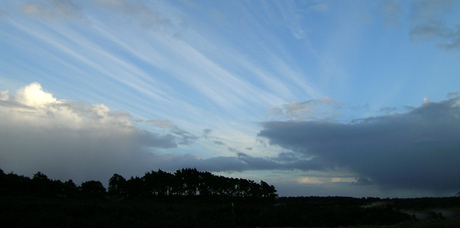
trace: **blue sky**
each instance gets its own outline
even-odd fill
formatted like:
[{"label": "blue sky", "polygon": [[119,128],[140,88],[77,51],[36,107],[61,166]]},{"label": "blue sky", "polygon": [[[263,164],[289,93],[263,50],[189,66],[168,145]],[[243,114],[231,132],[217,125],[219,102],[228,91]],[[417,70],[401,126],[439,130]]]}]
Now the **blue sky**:
[{"label": "blue sky", "polygon": [[420,196],[441,196],[455,193],[460,187],[446,176],[459,170],[450,162],[460,162],[459,132],[460,38],[460,2],[451,0],[377,1],[142,1],[116,0],[78,1],[66,0],[0,1],[0,102],[1,127],[0,166],[3,170],[28,175],[40,170],[52,178],[82,180],[95,179],[105,181],[115,172],[127,177],[160,168],[169,171],[189,166],[223,175],[266,181],[276,186],[280,195]]}]

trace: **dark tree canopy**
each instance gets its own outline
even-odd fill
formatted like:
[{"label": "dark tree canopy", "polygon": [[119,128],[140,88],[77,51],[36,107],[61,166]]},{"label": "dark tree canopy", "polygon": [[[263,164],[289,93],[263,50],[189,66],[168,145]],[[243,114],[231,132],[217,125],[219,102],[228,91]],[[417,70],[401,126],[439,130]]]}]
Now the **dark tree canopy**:
[{"label": "dark tree canopy", "polygon": [[86,196],[95,197],[101,198],[105,196],[106,190],[105,188],[100,181],[96,181],[92,180],[91,181],[87,181],[82,183],[81,185],[81,189],[82,193]]},{"label": "dark tree canopy", "polygon": [[161,170],[147,172],[141,177],[131,177],[127,179],[120,175],[115,173],[108,181],[108,187],[107,191],[103,184],[99,181],[92,180],[84,182],[79,187],[71,180],[64,182],[49,179],[44,173],[40,172],[35,173],[32,178],[17,175],[12,173],[6,175],[0,168],[0,192],[5,193],[29,193],[41,196],[70,197],[80,197],[103,198],[108,194],[109,196],[132,197],[168,197],[172,196],[191,197],[226,197],[237,198],[268,199],[275,199],[277,196],[275,187],[263,181],[257,183],[251,180],[239,178],[230,178],[222,176],[217,176],[208,172],[203,172],[199,171],[195,168],[184,168],[171,173],[165,172]]},{"label": "dark tree canopy", "polygon": [[109,194],[113,194],[118,195],[126,194],[126,179],[120,175],[119,174],[115,174],[109,179],[108,192]]},{"label": "dark tree canopy", "polygon": [[261,181],[260,184],[253,181],[239,178],[231,178],[214,175],[208,172],[201,172],[194,168],[186,168],[175,171],[173,175],[161,170],[148,172],[142,177],[132,177],[128,180],[115,173],[109,181],[109,194],[114,195],[134,197],[155,197],[178,196],[185,196],[192,197],[196,196],[205,197],[211,196],[216,197],[262,198],[273,199],[277,197],[276,190],[274,186]]}]

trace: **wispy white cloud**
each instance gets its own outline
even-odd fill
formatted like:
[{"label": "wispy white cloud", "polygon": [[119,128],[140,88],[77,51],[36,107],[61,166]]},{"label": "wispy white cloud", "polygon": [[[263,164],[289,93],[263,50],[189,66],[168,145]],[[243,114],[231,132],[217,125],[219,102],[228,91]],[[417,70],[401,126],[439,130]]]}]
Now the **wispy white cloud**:
[{"label": "wispy white cloud", "polygon": [[339,114],[340,105],[329,97],[326,97],[318,99],[299,102],[293,102],[288,104],[284,104],[282,108],[272,108],[267,111],[268,115],[280,116],[287,119],[296,120],[330,120],[336,118]]},{"label": "wispy white cloud", "polygon": [[308,9],[310,11],[320,13],[328,12],[330,10],[329,5],[325,2],[321,2],[319,3],[318,3],[314,5],[309,6]]},{"label": "wispy white cloud", "polygon": [[[59,67],[70,67],[70,72],[81,71],[81,65],[85,66],[85,70],[84,75],[88,72],[97,72],[97,80],[101,80],[105,79],[114,80],[142,94],[149,99],[153,99],[162,103],[171,105],[176,102],[183,107],[191,107],[184,102],[180,103],[177,99],[171,97],[169,93],[172,89],[157,81],[149,74],[142,69],[134,65],[122,57],[100,45],[73,31],[66,29],[57,29],[54,31],[66,39],[54,38],[49,38],[51,37],[37,29],[31,29],[24,25],[14,22],[10,22],[17,28],[29,35],[37,38],[50,48],[49,51],[54,50],[58,51],[54,57],[65,55],[65,59],[56,59],[62,63]],[[87,55],[88,51],[91,51],[92,55]],[[120,100],[126,98],[119,96]],[[100,37],[104,39],[107,37]]]}]

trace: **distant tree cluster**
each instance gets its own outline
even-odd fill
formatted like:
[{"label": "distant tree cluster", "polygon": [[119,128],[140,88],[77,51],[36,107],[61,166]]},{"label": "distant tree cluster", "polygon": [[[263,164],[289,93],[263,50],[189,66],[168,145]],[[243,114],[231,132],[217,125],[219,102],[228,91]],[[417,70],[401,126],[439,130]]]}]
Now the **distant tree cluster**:
[{"label": "distant tree cluster", "polygon": [[118,174],[114,174],[109,180],[108,193],[112,195],[142,197],[186,196],[219,196],[249,198],[266,198],[273,199],[277,197],[275,186],[270,185],[263,181],[259,183],[249,180],[238,178],[231,178],[214,175],[208,172],[201,172],[194,168],[188,168],[179,170],[172,174],[161,170],[148,172],[142,177],[132,177],[128,180]]},{"label": "distant tree cluster", "polygon": [[110,178],[107,191],[101,182],[92,180],[84,182],[79,187],[71,179],[65,182],[49,179],[45,174],[38,172],[31,178],[12,173],[6,174],[0,168],[0,193],[7,194],[33,194],[39,196],[62,197],[81,197],[104,198],[107,194],[111,196],[132,197],[157,197],[180,196],[227,197],[264,199],[275,199],[277,196],[275,187],[263,181],[257,183],[251,180],[224,177],[214,175],[208,172],[201,172],[194,168],[185,168],[177,171],[173,174],[161,170],[148,172],[143,177],[132,177],[127,180],[119,174],[115,174]]},{"label": "distant tree cluster", "polygon": [[15,194],[30,195],[52,197],[67,197],[71,198],[88,197],[104,197],[107,191],[100,181],[87,181],[82,183],[81,186],[76,185],[71,179],[65,182],[50,179],[44,174],[40,172],[35,173],[32,178],[12,173],[6,174],[0,168],[0,193],[5,194]]}]

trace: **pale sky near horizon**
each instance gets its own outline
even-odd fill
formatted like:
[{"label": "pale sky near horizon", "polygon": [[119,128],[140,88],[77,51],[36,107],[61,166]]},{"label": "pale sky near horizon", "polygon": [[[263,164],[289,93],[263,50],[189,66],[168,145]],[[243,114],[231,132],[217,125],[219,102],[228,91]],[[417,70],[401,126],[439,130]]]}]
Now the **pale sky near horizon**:
[{"label": "pale sky near horizon", "polygon": [[267,181],[275,186],[281,196],[323,195],[398,197],[453,195],[460,189],[460,102],[460,1],[456,0],[307,1],[230,1],[30,0],[0,2],[0,169],[30,176],[38,170],[55,179],[81,181],[96,179],[105,183],[114,172],[127,177],[158,169],[169,171],[191,167],[221,175]]}]

